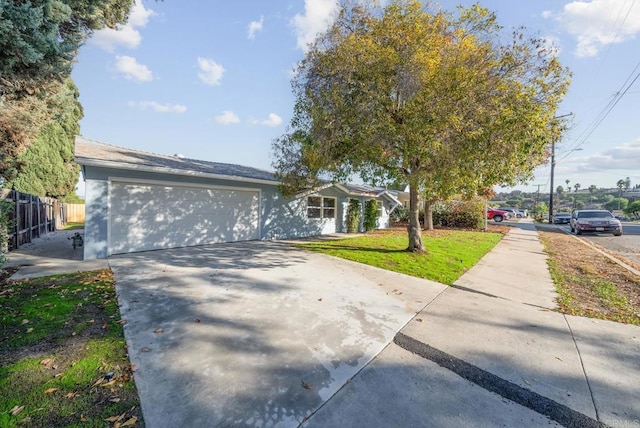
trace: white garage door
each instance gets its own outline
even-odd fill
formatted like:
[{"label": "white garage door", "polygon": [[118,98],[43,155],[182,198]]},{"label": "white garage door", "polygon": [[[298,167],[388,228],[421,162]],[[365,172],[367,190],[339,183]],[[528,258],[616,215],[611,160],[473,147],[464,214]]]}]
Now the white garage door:
[{"label": "white garage door", "polygon": [[109,232],[109,254],[114,254],[159,249],[258,239],[259,235],[258,221],[259,191],[253,189],[207,188],[185,187],[138,183],[112,182],[110,187]]}]

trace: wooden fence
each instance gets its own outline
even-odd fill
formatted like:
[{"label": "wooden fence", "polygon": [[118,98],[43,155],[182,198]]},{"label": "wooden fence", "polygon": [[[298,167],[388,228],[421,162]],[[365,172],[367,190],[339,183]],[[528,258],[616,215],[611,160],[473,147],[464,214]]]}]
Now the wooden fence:
[{"label": "wooden fence", "polygon": [[84,223],[85,219],[85,204],[73,204],[61,203],[61,220],[63,224],[70,223]]},{"label": "wooden fence", "polygon": [[5,201],[9,201],[12,205],[12,209],[10,215],[12,219],[11,226],[8,235],[8,250],[14,250],[36,238],[46,235],[48,233],[56,230],[57,226],[59,207],[58,201],[52,198],[43,198],[19,192],[15,190],[4,189],[0,195]]}]

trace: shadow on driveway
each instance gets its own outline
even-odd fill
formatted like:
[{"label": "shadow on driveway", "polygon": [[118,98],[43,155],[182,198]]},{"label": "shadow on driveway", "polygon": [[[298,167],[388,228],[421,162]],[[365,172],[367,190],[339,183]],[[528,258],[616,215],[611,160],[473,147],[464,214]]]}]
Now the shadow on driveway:
[{"label": "shadow on driveway", "polygon": [[116,278],[122,316],[126,320],[125,331],[147,426],[297,426],[340,388],[388,344],[399,329],[444,289],[444,285],[297,249],[282,242],[252,242],[158,251],[111,257],[109,261]]}]

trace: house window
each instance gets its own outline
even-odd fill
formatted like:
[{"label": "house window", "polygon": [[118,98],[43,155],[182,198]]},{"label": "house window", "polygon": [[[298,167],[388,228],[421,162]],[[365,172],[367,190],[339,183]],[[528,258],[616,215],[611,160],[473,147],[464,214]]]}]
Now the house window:
[{"label": "house window", "polygon": [[336,212],[336,198],[332,198],[317,196],[309,196],[307,202],[307,218],[335,218]]},{"label": "house window", "polygon": [[383,204],[379,201],[378,200],[377,209],[377,218],[379,218],[383,216]]}]

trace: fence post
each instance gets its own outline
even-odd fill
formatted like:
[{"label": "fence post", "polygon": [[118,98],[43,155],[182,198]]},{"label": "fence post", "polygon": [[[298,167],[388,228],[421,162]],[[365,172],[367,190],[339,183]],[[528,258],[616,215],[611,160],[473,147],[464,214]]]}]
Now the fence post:
[{"label": "fence post", "polygon": [[20,222],[21,217],[20,212],[20,192],[16,190],[14,190],[15,206],[15,211],[14,209],[15,217],[15,249],[18,249],[20,244],[19,240]]}]

